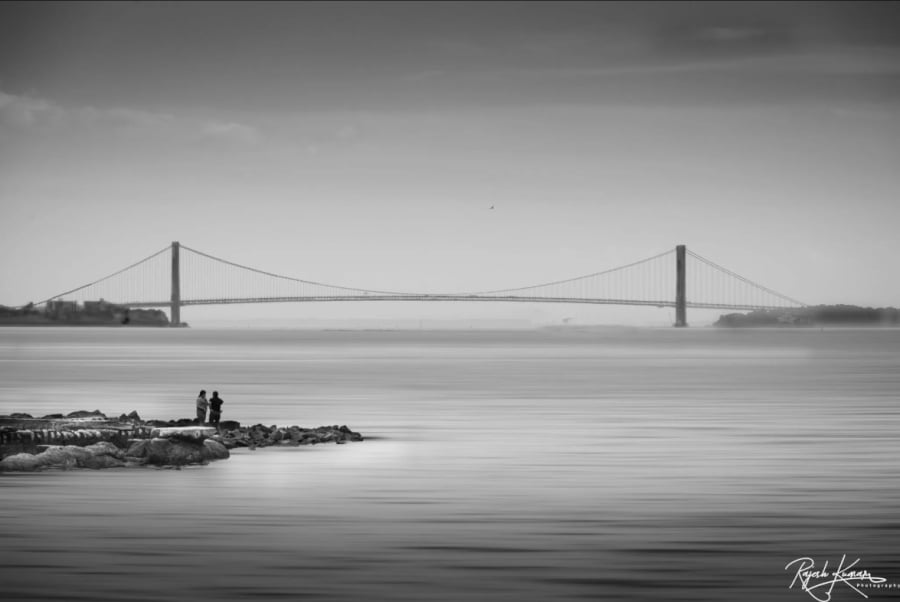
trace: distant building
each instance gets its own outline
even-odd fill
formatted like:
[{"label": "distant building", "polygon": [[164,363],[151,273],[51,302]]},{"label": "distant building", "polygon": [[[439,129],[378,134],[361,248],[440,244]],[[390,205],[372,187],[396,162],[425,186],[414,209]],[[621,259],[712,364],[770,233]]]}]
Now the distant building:
[{"label": "distant building", "polygon": [[46,309],[46,313],[50,316],[57,318],[60,318],[68,316],[78,311],[78,306],[77,301],[53,300],[47,302]]},{"label": "distant building", "polygon": [[85,312],[93,314],[106,312],[112,304],[108,302],[101,298],[97,301],[84,301],[83,306]]}]

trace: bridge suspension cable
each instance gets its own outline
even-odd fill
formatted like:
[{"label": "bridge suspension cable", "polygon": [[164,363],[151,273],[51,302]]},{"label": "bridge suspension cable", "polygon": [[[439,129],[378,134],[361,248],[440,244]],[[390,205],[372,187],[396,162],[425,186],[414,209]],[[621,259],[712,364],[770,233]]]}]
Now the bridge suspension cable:
[{"label": "bridge suspension cable", "polygon": [[672,304],[675,278],[670,261],[676,251],[670,250],[625,265],[585,275],[528,286],[475,292],[469,295],[489,297],[496,296],[508,297],[521,295],[530,298],[539,299],[544,297],[561,299],[569,297],[575,299],[623,299],[640,300],[644,304]]},{"label": "bridge suspension cable", "polygon": [[[167,246],[162,249],[142,259],[104,277],[89,283],[52,296],[37,303],[39,305],[68,296],[81,293],[76,300],[97,300],[103,298],[119,303],[142,302],[156,299],[155,293],[159,291],[161,295],[160,299],[165,299],[165,288],[168,276],[154,264],[162,263],[164,269],[166,263],[153,260],[170,251],[171,246]],[[141,273],[138,277],[129,281],[111,282],[114,277],[138,268],[142,268]]]},{"label": "bridge suspension cable", "polygon": [[[688,271],[689,306],[698,307],[709,306],[722,308],[731,306],[738,308],[777,308],[802,307],[807,304],[752,281],[688,249],[686,254],[700,263],[693,263]],[[722,273],[728,278],[721,278]]]},{"label": "bridge suspension cable", "polygon": [[300,297],[319,298],[326,299],[350,294],[363,296],[372,295],[386,295],[394,297],[415,296],[415,293],[376,290],[334,285],[282,275],[251,267],[227,260],[181,245],[181,249],[190,253],[183,255],[186,269],[182,272],[188,274],[187,279],[182,282],[181,300],[188,303],[202,299],[236,300],[247,297],[249,290],[252,298],[269,299]]}]

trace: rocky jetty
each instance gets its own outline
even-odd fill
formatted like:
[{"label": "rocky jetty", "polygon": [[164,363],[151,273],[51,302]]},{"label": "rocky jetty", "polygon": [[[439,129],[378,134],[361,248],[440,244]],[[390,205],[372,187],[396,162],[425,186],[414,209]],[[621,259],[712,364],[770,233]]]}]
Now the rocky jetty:
[{"label": "rocky jetty", "polygon": [[28,472],[46,469],[87,468],[91,469],[142,466],[173,467],[201,464],[230,457],[230,449],[241,447],[253,449],[270,446],[297,446],[330,443],[342,444],[352,441],[363,441],[363,436],[345,426],[323,426],[314,428],[267,426],[261,424],[245,427],[234,421],[224,421],[218,426],[198,425],[191,419],[163,421],[158,420],[142,421],[136,412],[111,419],[101,412],[78,411],[66,415],[55,414],[37,418],[22,413],[0,416],[0,472]]},{"label": "rocky jetty", "polygon": [[276,445],[283,446],[291,446],[310,445],[332,442],[338,444],[342,444],[352,441],[363,441],[362,435],[351,430],[346,426],[323,426],[315,428],[303,428],[296,426],[284,427],[257,425],[246,428],[240,427],[223,431],[221,439],[227,448],[242,447],[256,448]]}]

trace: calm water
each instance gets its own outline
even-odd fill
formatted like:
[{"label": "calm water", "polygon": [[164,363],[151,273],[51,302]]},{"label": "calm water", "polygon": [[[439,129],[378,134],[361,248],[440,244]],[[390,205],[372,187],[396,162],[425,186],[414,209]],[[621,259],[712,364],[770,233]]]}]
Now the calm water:
[{"label": "calm water", "polygon": [[[224,418],[253,423],[311,426],[345,424],[369,437],[362,443],[281,449],[237,450],[229,460],[183,470],[143,469],[0,475],[0,597],[5,600],[653,600],[810,600],[784,565],[803,555],[834,568],[844,555],[889,584],[900,584],[900,443],[900,330],[751,331],[677,330],[390,332],[0,328],[0,413],[26,411],[35,415],[84,409],[115,415],[137,410],[143,418],[191,417],[198,389],[217,389],[225,400]],[[837,584],[832,600],[864,599],[844,584]],[[900,589],[863,590],[872,599],[899,598]]]}]

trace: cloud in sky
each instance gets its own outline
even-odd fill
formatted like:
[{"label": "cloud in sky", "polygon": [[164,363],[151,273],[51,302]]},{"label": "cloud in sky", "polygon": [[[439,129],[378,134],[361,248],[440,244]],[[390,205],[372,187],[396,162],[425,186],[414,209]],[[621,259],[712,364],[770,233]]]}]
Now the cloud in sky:
[{"label": "cloud in sky", "polygon": [[762,28],[752,27],[739,27],[715,26],[702,29],[697,36],[703,39],[708,39],[713,41],[726,43],[744,41],[756,39],[762,39],[767,37],[767,30]]},{"label": "cloud in sky", "polygon": [[64,112],[59,106],[47,100],[21,95],[8,94],[0,90],[0,126],[21,129],[58,123],[62,120]]},{"label": "cloud in sky", "polygon": [[67,107],[48,99],[25,95],[18,95],[5,92],[0,88],[0,124],[17,129],[86,126],[130,130],[157,130],[170,125],[174,120],[173,115],[119,107],[103,109],[91,106]]},{"label": "cloud in sky", "polygon": [[203,131],[204,135],[212,139],[243,144],[255,144],[259,142],[261,138],[261,134],[256,128],[243,124],[232,122],[226,122],[215,121],[207,123],[203,127]]},{"label": "cloud in sky", "polygon": [[261,134],[256,127],[233,121],[209,120],[192,116],[177,116],[173,114],[121,107],[103,108],[92,106],[68,107],[47,99],[32,96],[11,94],[0,89],[0,128],[4,127],[21,132],[31,129],[73,131],[88,129],[95,134],[124,134],[150,138],[168,137],[171,143],[182,143],[192,138],[201,138],[213,141],[242,144],[257,144],[261,139]]}]

